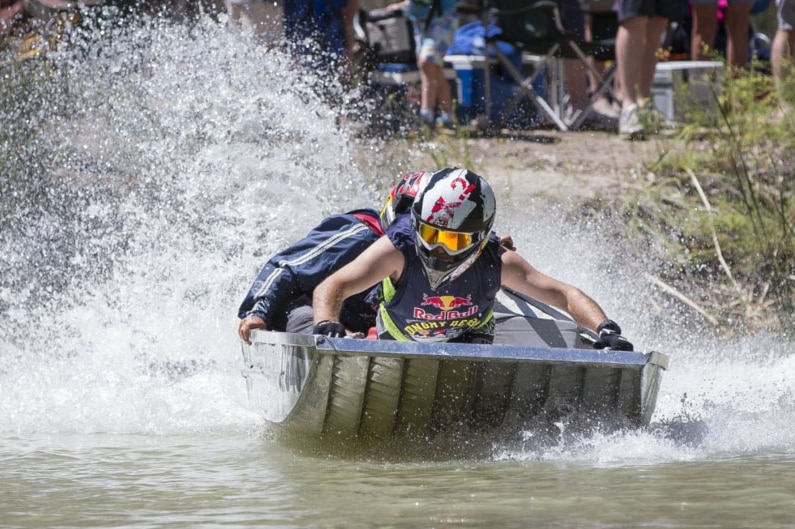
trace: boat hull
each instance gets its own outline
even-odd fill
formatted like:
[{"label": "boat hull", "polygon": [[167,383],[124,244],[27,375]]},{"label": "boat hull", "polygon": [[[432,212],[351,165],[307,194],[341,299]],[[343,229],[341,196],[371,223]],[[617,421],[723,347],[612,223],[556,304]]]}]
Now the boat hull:
[{"label": "boat hull", "polygon": [[305,439],[379,439],[401,437],[427,437],[439,434],[463,434],[478,431],[513,433],[562,422],[579,429],[641,427],[648,425],[655,407],[662,371],[667,367],[668,357],[660,353],[628,352],[560,347],[507,345],[433,344],[367,340],[255,331],[252,346],[244,349],[245,375],[250,403],[264,412],[266,420],[278,426],[283,433]]}]

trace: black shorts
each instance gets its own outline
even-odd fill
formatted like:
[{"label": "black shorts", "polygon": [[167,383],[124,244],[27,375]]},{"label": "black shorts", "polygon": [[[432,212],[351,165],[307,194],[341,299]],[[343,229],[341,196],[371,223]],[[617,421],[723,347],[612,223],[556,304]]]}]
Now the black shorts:
[{"label": "black shorts", "polygon": [[562,24],[565,29],[574,33],[582,40],[584,37],[584,12],[580,4],[579,0],[562,0],[561,4],[561,10]]},{"label": "black shorts", "polygon": [[685,0],[617,0],[616,4],[619,22],[638,16],[656,17],[663,17],[675,22],[681,21],[686,5]]}]

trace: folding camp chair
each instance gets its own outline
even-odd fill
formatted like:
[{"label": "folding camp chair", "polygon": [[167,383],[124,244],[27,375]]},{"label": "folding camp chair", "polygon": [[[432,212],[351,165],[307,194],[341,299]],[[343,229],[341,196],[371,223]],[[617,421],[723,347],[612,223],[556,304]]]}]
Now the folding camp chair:
[{"label": "folding camp chair", "polygon": [[[615,39],[605,38],[587,42],[562,26],[559,4],[553,0],[493,0],[489,15],[502,31],[486,38],[487,50],[496,56],[501,65],[521,88],[520,95],[526,95],[537,108],[561,130],[578,129],[592,111],[593,103],[608,91],[615,75]],[[597,79],[597,88],[591,94],[583,110],[573,116],[565,116],[559,97],[564,90],[562,67],[563,59],[576,59]],[[533,72],[528,78],[498,49],[497,42],[505,42],[517,47],[525,54],[539,57]],[[544,71],[553,81],[549,91],[552,97],[540,93],[533,88],[533,81]],[[596,61],[612,61],[611,65],[601,74],[589,63],[588,56],[593,56]],[[488,116],[491,95],[487,77],[485,94]]]}]

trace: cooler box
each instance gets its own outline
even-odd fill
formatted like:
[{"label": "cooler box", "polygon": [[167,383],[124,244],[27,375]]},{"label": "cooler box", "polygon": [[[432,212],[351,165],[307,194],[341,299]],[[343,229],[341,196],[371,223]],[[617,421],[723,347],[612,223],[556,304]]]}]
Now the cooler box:
[{"label": "cooler box", "polygon": [[657,63],[652,89],[652,96],[654,104],[667,120],[672,123],[686,123],[693,120],[694,113],[702,114],[706,113],[709,118],[717,120],[719,111],[717,98],[720,94],[723,81],[723,63],[719,61],[672,61]]}]

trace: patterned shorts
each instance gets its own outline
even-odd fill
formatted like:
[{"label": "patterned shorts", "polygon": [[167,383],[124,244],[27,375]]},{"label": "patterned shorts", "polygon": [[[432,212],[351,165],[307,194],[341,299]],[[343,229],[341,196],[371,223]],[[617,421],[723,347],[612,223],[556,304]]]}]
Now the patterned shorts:
[{"label": "patterned shorts", "polygon": [[434,17],[426,31],[424,31],[425,21],[417,20],[415,26],[417,30],[415,37],[417,41],[418,57],[421,60],[430,61],[442,66],[444,58],[451,43],[457,28],[458,20],[456,12],[439,17]]}]

